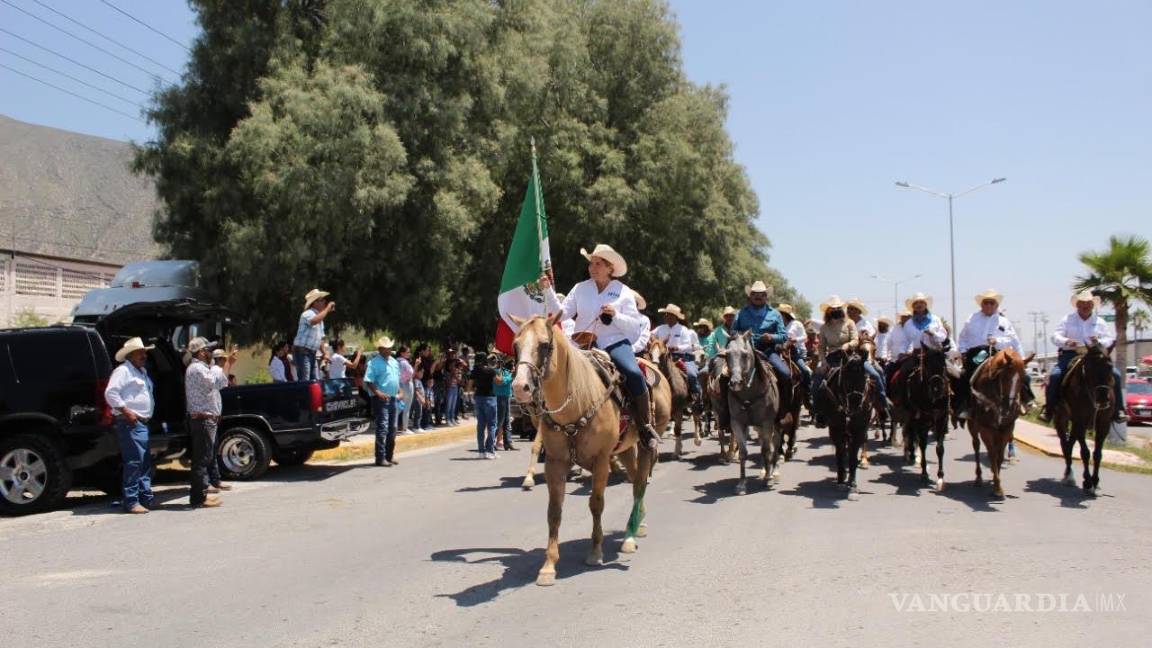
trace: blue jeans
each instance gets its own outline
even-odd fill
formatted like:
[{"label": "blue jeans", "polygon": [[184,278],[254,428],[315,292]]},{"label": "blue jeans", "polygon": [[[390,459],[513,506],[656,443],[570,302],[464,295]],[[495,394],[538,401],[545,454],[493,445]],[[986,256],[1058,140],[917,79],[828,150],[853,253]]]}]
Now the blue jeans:
[{"label": "blue jeans", "polygon": [[296,371],[296,381],[310,381],[318,378],[315,355],[316,351],[305,347],[293,346],[293,358]]},{"label": "blue jeans", "polygon": [[409,429],[416,431],[420,430],[423,425],[423,407],[420,403],[420,399],[424,398],[424,388],[422,384],[416,383],[412,383],[413,395],[410,409],[408,412],[408,419]]},{"label": "blue jeans", "polygon": [[876,367],[872,362],[866,360],[864,363],[865,370],[875,383],[878,390],[878,395],[881,400],[887,399],[886,388],[886,382]]},{"label": "blue jeans", "polygon": [[445,402],[444,417],[447,423],[453,425],[457,424],[457,419],[460,393],[460,389],[459,385],[447,385],[445,392]]},{"label": "blue jeans", "polygon": [[138,504],[151,507],[154,497],[151,484],[152,458],[149,451],[149,433],[146,424],[139,422],[132,424],[121,418],[116,418],[115,427],[122,456],[123,471],[122,486],[123,494],[122,505],[126,510]]},{"label": "blue jeans", "polygon": [[683,361],[685,368],[690,394],[700,394],[700,388],[698,374],[698,368],[696,364],[694,356],[690,354],[678,353],[674,353],[673,357]]},{"label": "blue jeans", "polygon": [[635,397],[647,392],[647,384],[645,380],[630,344],[627,340],[623,340],[603,350],[608,353],[614,364],[623,376],[625,388],[631,396]]},{"label": "blue jeans", "polygon": [[503,441],[506,447],[510,446],[510,435],[511,431],[510,416],[510,396],[504,395],[496,395],[497,411],[497,423],[498,435]]},{"label": "blue jeans", "polygon": [[[1068,365],[1078,354],[1074,351],[1061,350],[1058,355],[1057,362],[1050,371],[1048,383],[1045,390],[1046,398],[1046,409],[1052,413],[1052,407],[1060,400],[1060,384],[1062,376]],[[1124,380],[1118,368],[1113,366],[1114,384],[1114,395],[1116,406],[1121,409],[1125,407],[1125,403],[1122,393]]]},{"label": "blue jeans", "polygon": [[495,396],[476,396],[474,400],[476,416],[476,429],[478,449],[480,453],[495,453],[496,447],[497,402]]},{"label": "blue jeans", "polygon": [[374,396],[372,401],[375,424],[375,460],[378,464],[384,461],[391,461],[394,453],[397,419],[396,400],[393,396],[384,400]]}]

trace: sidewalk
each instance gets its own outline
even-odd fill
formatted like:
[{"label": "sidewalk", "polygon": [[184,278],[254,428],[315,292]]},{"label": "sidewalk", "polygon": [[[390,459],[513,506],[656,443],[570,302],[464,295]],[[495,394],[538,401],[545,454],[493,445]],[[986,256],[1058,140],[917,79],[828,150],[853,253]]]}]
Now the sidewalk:
[{"label": "sidewalk", "polygon": [[[1052,457],[1063,458],[1060,442],[1055,429],[1027,421],[1019,418],[1015,423],[1014,437],[1017,442],[1032,448]],[[1102,462],[1135,467],[1152,468],[1152,464],[1133,454],[1113,449],[1104,448]],[[1074,461],[1079,461],[1079,447],[1073,449]],[[1094,447],[1094,442],[1090,440],[1090,449]]]},{"label": "sidewalk", "polygon": [[[459,443],[470,440],[475,444],[476,424],[474,419],[469,419],[455,426],[438,428],[415,434],[397,434],[395,451],[397,454],[425,448]],[[375,434],[370,427],[370,431],[356,436],[336,448],[315,452],[314,461],[345,461],[372,456],[374,452]]]}]

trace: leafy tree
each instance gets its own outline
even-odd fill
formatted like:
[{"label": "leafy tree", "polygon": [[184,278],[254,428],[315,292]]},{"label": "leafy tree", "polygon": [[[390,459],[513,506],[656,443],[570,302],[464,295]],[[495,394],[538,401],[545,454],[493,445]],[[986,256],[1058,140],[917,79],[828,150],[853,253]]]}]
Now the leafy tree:
[{"label": "leafy tree", "polygon": [[1152,327],[1152,316],[1147,309],[1137,309],[1131,313],[1130,321],[1134,331],[1136,340],[1140,340],[1143,336],[1143,332]]},{"label": "leafy tree", "polygon": [[530,140],[537,142],[557,275],[562,286],[586,277],[579,248],[607,241],[630,259],[629,282],[654,304],[675,301],[694,315],[718,318],[721,306],[743,302],[742,286],[761,277],[806,314],[809,306],[768,263],[769,240],[754,224],[759,205],[724,127],[727,98],[723,89],[690,84],[683,73],[677,27],[665,3],[657,0],[326,0],[193,0],[202,28],[184,84],[160,93],[150,117],[160,125],[160,138],[138,151],[137,168],[154,175],[167,210],[157,218],[156,236],[176,257],[201,259],[205,283],[232,305],[250,314],[250,337],[275,338],[296,320],[300,296],[316,285],[332,291],[339,306],[334,324],[389,329],[406,338],[451,332],[478,343],[492,333],[500,274],[530,167]]},{"label": "leafy tree", "polygon": [[39,314],[33,309],[29,307],[23,309],[11,317],[10,326],[14,328],[27,328],[44,327],[49,325],[49,320],[43,316]]},{"label": "leafy tree", "polygon": [[1089,290],[1114,307],[1115,313],[1115,325],[1117,333],[1118,362],[1122,367],[1128,365],[1127,331],[1131,304],[1136,300],[1152,303],[1152,247],[1147,240],[1136,236],[1110,236],[1108,249],[1101,251],[1088,251],[1080,254],[1079,259],[1088,270],[1087,274],[1076,276],[1074,290]]}]

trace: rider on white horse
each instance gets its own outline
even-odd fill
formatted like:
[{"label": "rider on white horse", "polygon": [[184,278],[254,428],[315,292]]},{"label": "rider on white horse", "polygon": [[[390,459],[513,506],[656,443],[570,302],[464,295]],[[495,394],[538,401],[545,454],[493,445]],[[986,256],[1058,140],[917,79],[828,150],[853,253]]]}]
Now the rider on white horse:
[{"label": "rider on white horse", "polygon": [[[1094,295],[1089,291],[1084,291],[1073,296],[1071,301],[1076,310],[1065,317],[1058,325],[1051,337],[1053,342],[1059,349],[1057,362],[1051,369],[1046,390],[1046,404],[1040,419],[1050,421],[1054,413],[1054,407],[1060,398],[1060,385],[1063,373],[1069,364],[1077,355],[1077,350],[1082,347],[1098,344],[1106,349],[1116,340],[1107,325],[1094,311],[1101,303],[1100,297]],[[1113,366],[1115,410],[1114,421],[1121,422],[1127,421],[1123,392],[1124,380],[1118,368]]]},{"label": "rider on white horse", "polygon": [[[957,384],[957,406],[959,419],[968,419],[970,412],[971,378],[977,367],[996,350],[1012,349],[1019,355],[1023,356],[1019,337],[1010,320],[999,312],[1003,297],[998,291],[990,289],[976,295],[975,301],[981,308],[972,314],[962,328],[958,340],[958,351],[963,354],[964,371]],[[1032,399],[1030,386],[1026,381],[1024,388],[1024,402],[1029,403]]]}]

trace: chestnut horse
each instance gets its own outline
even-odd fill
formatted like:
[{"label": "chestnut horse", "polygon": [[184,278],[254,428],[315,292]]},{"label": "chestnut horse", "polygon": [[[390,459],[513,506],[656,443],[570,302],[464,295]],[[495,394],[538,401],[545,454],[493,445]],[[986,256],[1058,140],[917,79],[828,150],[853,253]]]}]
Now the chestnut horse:
[{"label": "chestnut horse", "polygon": [[592,485],[589,506],[593,520],[591,540],[592,547],[585,560],[586,564],[598,565],[603,563],[603,532],[601,520],[612,455],[620,454],[632,481],[634,502],[620,552],[631,553],[637,550],[636,537],[641,536],[640,527],[644,517],[644,496],[654,453],[638,441],[639,436],[634,424],[621,431],[619,406],[612,397],[615,386],[605,386],[591,360],[569,343],[562,333],[558,334],[555,319],[538,317],[516,322],[521,328],[515,339],[517,366],[512,386],[513,396],[531,414],[546,453],[545,474],[549,495],[547,519],[549,531],[544,563],[537,575],[536,585],[546,586],[555,584],[559,547],[558,536],[569,466],[576,464],[592,472]]},{"label": "chestnut horse", "polygon": [[967,424],[971,435],[976,465],[976,486],[982,485],[982,471],[980,457],[981,440],[986,448],[992,475],[992,495],[1001,499],[1004,495],[1000,475],[1005,455],[1005,449],[1012,438],[1015,423],[1021,412],[1022,391],[1027,380],[1026,367],[1035,355],[1022,359],[1012,348],[997,351],[973,372],[971,379],[972,408]]},{"label": "chestnut horse", "polygon": [[[1063,481],[1068,485],[1076,485],[1072,473],[1072,451],[1075,444],[1079,444],[1081,457],[1084,468],[1083,479],[1083,490],[1085,494],[1093,497],[1097,495],[1099,483],[1099,470],[1105,440],[1110,430],[1115,407],[1124,405],[1115,403],[1113,364],[1102,345],[1097,344],[1077,349],[1081,355],[1072,361],[1064,372],[1060,389],[1061,401],[1054,409],[1054,418],[1066,465]],[[1095,438],[1094,451],[1090,455],[1085,434],[1088,429],[1093,429]]]},{"label": "chestnut horse", "polygon": [[[658,368],[669,384],[671,396],[671,417],[672,429],[675,441],[674,452],[677,459],[681,458],[683,453],[682,440],[682,430],[684,414],[688,412],[693,420],[694,445],[699,447],[702,443],[700,415],[691,409],[691,399],[685,372],[679,368],[664,342],[653,336],[648,344],[645,354]],[[658,433],[663,433],[663,429],[657,428]]]}]

